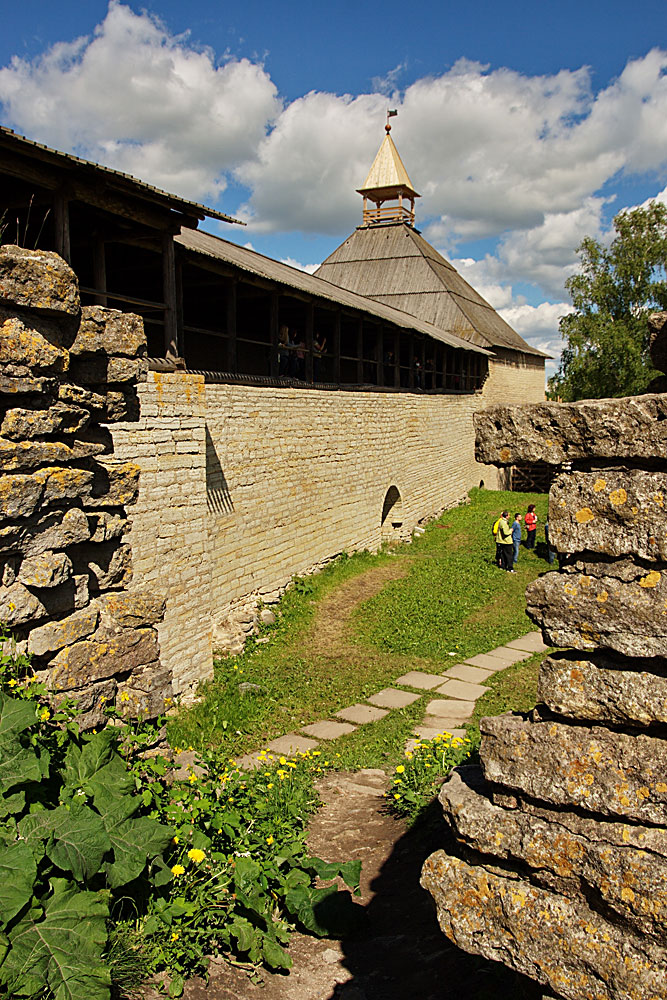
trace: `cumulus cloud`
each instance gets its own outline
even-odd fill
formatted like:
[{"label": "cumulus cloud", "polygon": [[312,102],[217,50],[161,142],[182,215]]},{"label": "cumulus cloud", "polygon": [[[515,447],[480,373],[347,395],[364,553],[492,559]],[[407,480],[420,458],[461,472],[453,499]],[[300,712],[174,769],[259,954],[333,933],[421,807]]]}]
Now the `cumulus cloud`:
[{"label": "cumulus cloud", "polygon": [[320,265],[319,263],[311,264],[304,264],[291,257],[281,258],[280,262],[298,270],[311,274],[313,274],[318,269]]},{"label": "cumulus cloud", "polygon": [[546,364],[547,376],[553,374],[557,367],[563,344],[558,328],[561,317],[574,311],[572,305],[566,302],[550,303],[545,302],[535,306],[526,304],[514,305],[499,310],[501,316],[532,346],[550,355],[553,359]]},{"label": "cumulus cloud", "polygon": [[173,37],[159,20],[147,14],[138,15],[117,0],[111,0],[107,15],[92,36],[54,45],[33,61],[16,58],[0,71],[0,98],[10,122],[33,137],[62,149],[76,149],[82,155],[133,174],[176,193],[197,199],[215,199],[226,185],[225,173],[253,155],[268,126],[282,108],[274,85],[262,66],[245,59],[228,59],[218,65],[212,51],[192,48],[185,36]]}]

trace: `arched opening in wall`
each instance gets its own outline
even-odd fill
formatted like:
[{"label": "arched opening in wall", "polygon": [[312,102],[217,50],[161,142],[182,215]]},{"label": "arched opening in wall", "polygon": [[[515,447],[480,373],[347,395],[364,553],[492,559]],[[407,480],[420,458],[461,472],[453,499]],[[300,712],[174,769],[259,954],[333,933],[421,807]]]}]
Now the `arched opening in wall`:
[{"label": "arched opening in wall", "polygon": [[383,541],[394,539],[399,539],[403,524],[403,516],[402,501],[400,493],[396,486],[392,485],[388,489],[383,502],[381,521],[381,536]]}]

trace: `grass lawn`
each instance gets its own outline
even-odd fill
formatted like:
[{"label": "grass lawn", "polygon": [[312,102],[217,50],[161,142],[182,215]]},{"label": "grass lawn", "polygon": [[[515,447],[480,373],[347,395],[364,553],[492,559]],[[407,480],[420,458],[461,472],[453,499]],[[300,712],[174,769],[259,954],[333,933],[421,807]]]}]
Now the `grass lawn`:
[{"label": "grass lawn", "polygon": [[[505,574],[494,565],[495,544],[490,529],[501,508],[524,513],[528,502],[538,505],[538,538],[542,536],[548,496],[473,490],[468,504],[449,511],[427,526],[425,533],[410,545],[396,546],[376,554],[362,553],[335,561],[321,573],[296,582],[277,607],[277,623],[263,630],[267,643],[250,641],[242,657],[216,659],[214,679],[200,686],[201,701],[169,720],[169,738],[173,746],[219,746],[234,756],[257,749],[276,736],[324,718],[392,683],[398,675],[414,668],[439,672],[459,661],[520,636],[534,628],[525,614],[524,590],[528,582],[549,568],[539,547],[534,553],[522,548],[516,574]],[[342,766],[380,766],[395,761],[430,696],[423,695],[418,702],[335,742]],[[485,714],[534,705],[537,657],[533,666],[516,665],[490,681],[491,691],[483,700]]]}]

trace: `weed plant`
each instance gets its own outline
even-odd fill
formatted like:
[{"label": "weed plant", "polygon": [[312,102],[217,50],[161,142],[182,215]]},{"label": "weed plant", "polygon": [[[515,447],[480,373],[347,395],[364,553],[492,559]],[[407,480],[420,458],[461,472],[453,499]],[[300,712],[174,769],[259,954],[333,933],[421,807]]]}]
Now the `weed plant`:
[{"label": "weed plant", "polygon": [[452,769],[467,760],[473,750],[473,745],[469,737],[455,737],[446,731],[428,740],[420,740],[411,751],[406,751],[404,760],[396,766],[387,798],[393,812],[411,821],[415,820],[431,802],[439,786]]},{"label": "weed plant", "polygon": [[73,710],[66,703],[56,711],[47,704],[45,686],[33,675],[28,658],[16,654],[6,634],[0,634],[0,905],[0,996],[49,1000],[110,1000],[111,993],[126,1000],[138,994],[143,980],[153,973],[164,973],[171,997],[181,995],[186,976],[206,970],[206,955],[219,954],[252,970],[262,965],[287,970],[292,964],[285,946],[295,925],[316,935],[339,936],[353,927],[362,910],[336,885],[321,885],[339,878],[358,893],[360,862],[327,863],[310,856],[305,844],[306,822],[318,803],[312,780],[335,761],[316,752],[288,758],[263,753],[260,768],[246,775],[216,750],[201,756],[184,781],[169,781],[169,760],[139,753],[154,740],[162,719],[151,725],[126,725],[113,707],[108,709],[111,724],[98,732],[80,733]]}]

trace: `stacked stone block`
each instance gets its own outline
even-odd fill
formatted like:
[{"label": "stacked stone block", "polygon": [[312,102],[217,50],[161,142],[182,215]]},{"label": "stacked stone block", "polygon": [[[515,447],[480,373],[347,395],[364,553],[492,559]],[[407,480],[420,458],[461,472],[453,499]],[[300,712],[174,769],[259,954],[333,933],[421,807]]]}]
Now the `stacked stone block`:
[{"label": "stacked stone block", "polygon": [[457,850],[435,852],[424,865],[422,882],[435,898],[442,930],[462,949],[502,962],[540,982],[554,996],[575,1000],[656,1000],[667,995],[667,521],[667,396],[649,395],[628,399],[492,408],[476,417],[477,459],[502,465],[542,460],[562,467],[549,496],[550,539],[559,552],[560,570],[545,573],[527,589],[528,611],[550,645],[568,648],[545,659],[539,671],[538,706],[528,717],[508,715],[482,720],[481,767],[460,768],[442,788],[441,802],[458,844]]},{"label": "stacked stone block", "polygon": [[98,306],[81,308],[77,279],[67,264],[53,253],[0,246],[0,622],[9,627],[58,698],[73,697],[84,713],[83,725],[93,725],[103,719],[103,704],[119,696],[125,710],[152,716],[160,712],[171,687],[169,674],[160,664],[156,625],[164,613],[163,600],[151,592],[127,593],[132,571],[127,506],[136,502],[140,469],[133,461],[118,461],[107,424],[138,419],[137,381],[144,377],[146,344],[141,318]]}]

